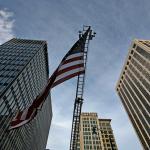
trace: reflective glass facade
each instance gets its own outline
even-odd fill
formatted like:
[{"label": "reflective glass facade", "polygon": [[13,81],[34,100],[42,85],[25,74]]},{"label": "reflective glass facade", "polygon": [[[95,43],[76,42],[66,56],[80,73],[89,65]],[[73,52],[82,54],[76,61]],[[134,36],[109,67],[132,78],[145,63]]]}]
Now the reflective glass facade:
[{"label": "reflective glass facade", "polygon": [[117,85],[117,91],[127,112],[130,119],[139,138],[143,147],[145,150],[149,150],[150,148],[150,41],[140,40],[134,40],[129,50],[129,52],[124,66]]},{"label": "reflective glass facade", "polygon": [[[110,122],[111,122],[111,119],[98,119],[98,117],[97,113],[82,113],[80,119],[80,133],[77,150],[113,150],[118,150],[117,147],[113,133]],[[95,129],[96,133],[97,134],[93,134],[93,126],[96,130]]]},{"label": "reflective glass facade", "polygon": [[21,110],[30,105],[46,84],[48,79],[48,64],[47,45],[45,41],[28,40],[18,39],[13,39],[1,45],[0,46],[0,150],[40,150],[45,149],[50,125],[52,116],[51,99],[50,94],[48,97],[43,106],[42,110],[38,112],[38,114],[34,120],[20,128],[9,131],[8,129],[11,120],[16,111]]}]

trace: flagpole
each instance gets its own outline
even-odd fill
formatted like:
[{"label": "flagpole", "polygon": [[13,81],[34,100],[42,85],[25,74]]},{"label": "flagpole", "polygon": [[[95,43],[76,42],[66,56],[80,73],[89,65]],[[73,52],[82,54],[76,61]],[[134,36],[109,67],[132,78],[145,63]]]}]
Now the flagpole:
[{"label": "flagpole", "polygon": [[79,38],[82,38],[85,33],[88,32],[87,34],[88,34],[86,38],[85,43],[81,43],[79,44],[84,44],[83,47],[84,57],[84,61],[85,73],[83,74],[78,75],[77,82],[76,95],[74,105],[73,115],[72,124],[71,136],[70,143],[70,150],[77,150],[77,144],[79,137],[79,132],[80,120],[80,116],[82,108],[83,100],[83,96],[85,81],[86,66],[87,64],[88,51],[89,41],[92,40],[93,36],[94,38],[96,33],[92,31],[90,26],[83,26],[83,31],[79,31]]}]

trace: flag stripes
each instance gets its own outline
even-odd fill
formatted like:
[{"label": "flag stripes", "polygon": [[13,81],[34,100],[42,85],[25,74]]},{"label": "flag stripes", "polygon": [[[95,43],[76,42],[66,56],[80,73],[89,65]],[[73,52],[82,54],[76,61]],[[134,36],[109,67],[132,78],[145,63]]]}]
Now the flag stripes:
[{"label": "flag stripes", "polygon": [[36,115],[37,114],[37,110],[41,109],[43,104],[45,101],[51,89],[52,88],[61,83],[74,77],[84,73],[85,72],[84,63],[84,47],[86,40],[87,37],[90,30],[89,28],[83,35],[73,46],[65,56],[62,60],[60,64],[49,79],[47,84],[45,88],[42,91],[36,98],[29,107],[26,108],[22,111],[18,112],[14,118],[12,120],[10,124],[10,128],[8,129],[14,129],[19,127],[27,123],[33,119]]},{"label": "flag stripes", "polygon": [[52,87],[54,87],[59,84],[67,80],[79,75],[79,74],[83,74],[85,72],[84,68],[82,71],[71,74],[55,82]]},{"label": "flag stripes", "polygon": [[[84,67],[80,68],[82,67],[75,69],[74,69],[66,72],[58,76],[55,81],[54,83],[55,85],[55,82],[56,82],[62,79],[71,75],[72,74],[77,73],[84,70]],[[69,79],[70,79],[70,78],[69,77]]]},{"label": "flag stripes", "polygon": [[[34,109],[33,110],[29,117],[24,118],[26,119],[21,120],[21,117],[20,119],[21,116],[20,115],[24,112],[19,112],[20,114],[19,115],[20,117],[18,117],[17,116],[16,120],[12,120],[11,125],[9,129],[9,130],[17,128],[27,123],[33,119],[36,115],[37,111],[38,110]],[[26,112],[27,113],[28,113],[27,109]]]},{"label": "flag stripes", "polygon": [[84,59],[82,57],[84,56],[81,56],[73,58],[67,60],[63,62],[63,64],[67,64],[67,63],[79,60],[80,60]]},{"label": "flag stripes", "polygon": [[78,65],[74,65],[66,68],[62,70],[58,71],[58,76],[68,71],[79,68],[84,68],[84,64],[76,64]]},{"label": "flag stripes", "polygon": [[82,57],[84,53],[82,52],[74,54],[68,56],[66,59],[67,60],[74,58],[81,57]]},{"label": "flag stripes", "polygon": [[79,60],[67,63],[63,64],[58,70],[59,71],[73,66],[80,64],[84,64],[84,60],[82,59],[83,60]]}]

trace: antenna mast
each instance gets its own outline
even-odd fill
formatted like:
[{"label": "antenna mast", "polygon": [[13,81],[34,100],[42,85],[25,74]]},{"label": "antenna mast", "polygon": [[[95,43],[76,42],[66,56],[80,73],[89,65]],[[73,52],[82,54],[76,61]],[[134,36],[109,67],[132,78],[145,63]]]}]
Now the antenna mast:
[{"label": "antenna mast", "polygon": [[87,37],[84,47],[84,61],[85,73],[83,74],[78,75],[77,84],[76,92],[76,96],[74,106],[73,116],[72,125],[71,137],[70,144],[70,150],[77,150],[77,144],[79,137],[80,120],[80,116],[83,102],[83,96],[85,81],[86,66],[87,62],[88,52],[89,41],[92,40],[96,33],[92,31],[90,26],[83,26],[83,31],[79,31],[79,38],[83,35],[88,28],[90,28],[90,30]]}]

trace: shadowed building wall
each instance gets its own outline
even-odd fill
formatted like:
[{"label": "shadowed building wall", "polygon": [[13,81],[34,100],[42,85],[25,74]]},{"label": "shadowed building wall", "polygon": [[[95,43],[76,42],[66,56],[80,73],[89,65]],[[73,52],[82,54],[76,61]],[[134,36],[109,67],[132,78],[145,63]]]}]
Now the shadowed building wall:
[{"label": "shadowed building wall", "polygon": [[41,150],[46,148],[46,146],[50,124],[51,124],[52,114],[51,99],[50,94],[43,106],[42,110],[38,113],[34,120],[27,124],[17,129],[9,131],[8,129],[12,118],[16,111],[22,110],[32,103],[32,102],[44,87],[47,82],[49,74],[48,69],[48,64],[47,45],[45,41],[28,40],[18,39],[13,39],[1,45],[0,46],[0,150]]},{"label": "shadowed building wall", "polygon": [[144,40],[134,40],[131,45],[129,49],[128,55],[121,73],[116,89],[119,96],[126,110],[134,128],[145,150],[149,150],[150,148],[150,41]]}]

